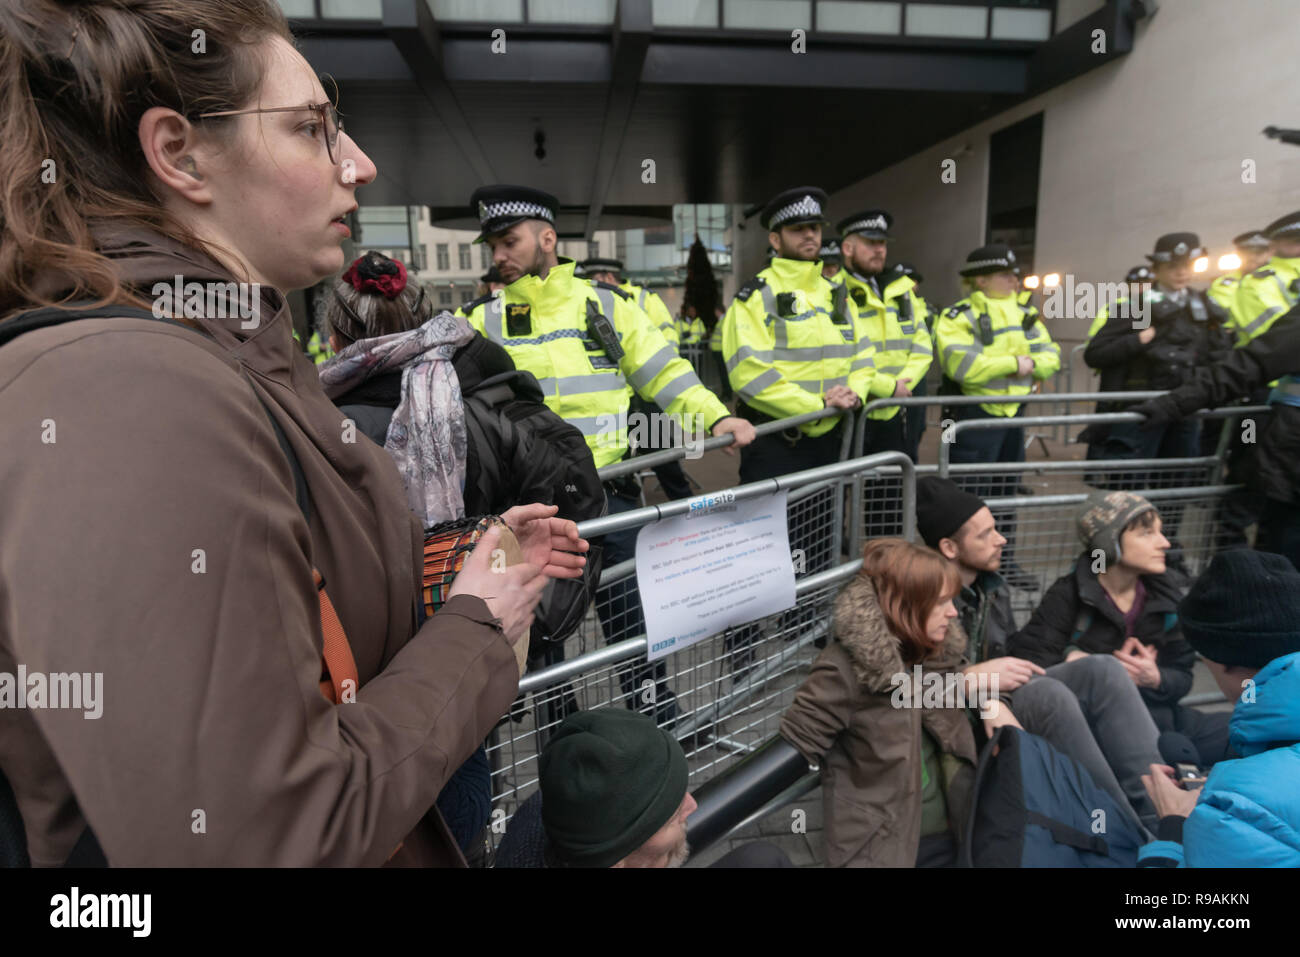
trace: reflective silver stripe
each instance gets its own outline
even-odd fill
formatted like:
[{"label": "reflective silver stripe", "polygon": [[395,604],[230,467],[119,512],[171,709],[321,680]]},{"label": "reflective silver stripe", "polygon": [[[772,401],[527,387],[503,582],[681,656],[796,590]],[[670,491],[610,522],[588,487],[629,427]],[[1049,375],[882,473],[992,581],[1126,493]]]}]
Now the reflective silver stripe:
[{"label": "reflective silver stripe", "polygon": [[663,409],[689,389],[702,384],[698,377],[693,370],[688,370],[668,383],[651,397],[653,402]]},{"label": "reflective silver stripe", "polygon": [[1263,312],[1242,329],[1242,334],[1249,337],[1258,329],[1264,325],[1271,319],[1283,311],[1283,307],[1271,307]]},{"label": "reflective silver stripe", "polygon": [[951,345],[945,348],[945,360],[951,353],[964,353],[963,358],[954,372],[952,378],[959,381],[964,377],[982,351],[977,346],[969,345]]},{"label": "reflective silver stripe", "polygon": [[835,385],[843,385],[847,386],[847,376],[837,376],[816,380],[790,380],[796,385],[814,394],[820,394]]},{"label": "reflective silver stripe", "polygon": [[1002,390],[1004,395],[1006,390],[1013,386],[1027,388],[1031,385],[1032,376],[1023,376],[1025,377],[1002,378],[990,380],[978,387],[989,390]]},{"label": "reflective silver stripe", "polygon": [[548,392],[553,387],[558,395],[563,396],[610,391],[621,391],[627,386],[622,376],[615,371],[610,373],[600,373],[550,378],[539,380],[544,392]]},{"label": "reflective silver stripe", "polygon": [[628,378],[633,387],[638,391],[644,390],[656,376],[666,368],[671,361],[677,358],[676,352],[671,346],[667,346],[657,352],[639,367],[631,372]]},{"label": "reflective silver stripe", "polygon": [[592,286],[593,290],[596,294],[601,309],[605,317],[609,320],[611,324],[615,324],[615,300],[614,293],[608,289],[597,286]]},{"label": "reflective silver stripe", "polygon": [[776,305],[775,294],[770,285],[764,283],[760,288],[761,298],[766,315],[770,317],[776,318]]},{"label": "reflective silver stripe", "polygon": [[589,417],[566,417],[564,421],[580,430],[586,438],[600,435],[606,432],[611,419],[615,420],[619,427],[618,431],[625,431],[626,421],[620,417],[612,415]]},{"label": "reflective silver stripe", "polygon": [[856,371],[862,368],[875,368],[874,358],[868,355],[867,357],[854,359],[850,367],[850,372]]},{"label": "reflective silver stripe", "polygon": [[1030,352],[1033,353],[1052,351],[1055,349],[1056,343],[1048,342],[1039,343],[1035,342],[1030,344]]},{"label": "reflective silver stripe", "polygon": [[839,385],[847,386],[849,377],[841,375],[841,376],[830,377],[823,379],[823,386],[828,388],[832,386]]},{"label": "reflective silver stripe", "polygon": [[847,343],[830,345],[786,348],[778,348],[773,351],[774,359],[778,361],[796,362],[801,361],[818,361],[823,359],[852,358],[861,348],[855,344]]},{"label": "reflective silver stripe", "polygon": [[770,364],[773,360],[772,350],[756,349],[746,345],[741,345],[733,355],[726,362],[727,372],[734,372],[741,362],[748,358],[753,358],[765,363]]},{"label": "reflective silver stripe", "polygon": [[904,338],[902,339],[888,339],[884,340],[883,344],[877,343],[876,348],[880,351],[909,351],[912,345],[912,340]]},{"label": "reflective silver stripe", "polygon": [[897,376],[904,369],[903,365],[878,367],[876,371],[880,374]]},{"label": "reflective silver stripe", "polygon": [[502,321],[503,310],[502,306],[503,296],[493,296],[485,306],[484,329],[486,337],[490,340],[499,343],[504,342],[504,333]]},{"label": "reflective silver stripe", "polygon": [[782,376],[775,369],[768,369],[747,384],[736,389],[740,396],[747,399],[753,399],[766,389],[782,380]]},{"label": "reflective silver stripe", "polygon": [[640,291],[637,302],[638,306],[644,310],[648,290],[643,287]]},{"label": "reflective silver stripe", "polygon": [[933,356],[933,349],[928,339],[923,340],[919,343],[914,341],[911,351],[913,354]]},{"label": "reflective silver stripe", "polygon": [[1286,285],[1279,276],[1275,272],[1272,277],[1285,302],[1293,303],[1294,301],[1288,291]]}]

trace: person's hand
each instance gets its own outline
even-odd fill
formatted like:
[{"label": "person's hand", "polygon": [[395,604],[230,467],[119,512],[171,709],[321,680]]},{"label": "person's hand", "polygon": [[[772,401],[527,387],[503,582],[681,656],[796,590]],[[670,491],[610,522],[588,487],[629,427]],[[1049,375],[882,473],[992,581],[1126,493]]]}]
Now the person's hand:
[{"label": "person's hand", "polygon": [[1034,368],[1034,362],[1030,356],[1017,356],[1017,375],[1022,377],[1031,374]]},{"label": "person's hand", "polygon": [[1005,725],[1025,730],[1011,710],[1004,702],[995,699],[985,702],[980,712],[986,734],[990,739],[997,728]]},{"label": "person's hand", "polygon": [[860,402],[859,396],[846,386],[840,385],[834,385],[826,392],[824,402],[825,407],[835,407],[847,410],[855,408]]},{"label": "person's hand", "polygon": [[1200,790],[1191,791],[1181,788],[1176,781],[1174,769],[1165,765],[1151,764],[1149,774],[1141,775],[1141,780],[1159,817],[1171,816],[1188,817],[1193,810],[1201,794]]},{"label": "person's hand", "polygon": [[1163,395],[1143,402],[1130,407],[1127,411],[1138,413],[1145,416],[1145,420],[1139,424],[1139,428],[1144,431],[1159,429],[1181,419],[1183,415],[1174,399],[1169,395]]},{"label": "person's hand", "polygon": [[1156,661],[1158,650],[1153,646],[1144,645],[1137,637],[1129,636],[1119,650],[1113,652],[1138,687],[1158,688],[1161,682],[1161,676]]},{"label": "person's hand", "polygon": [[499,527],[492,527],[482,536],[453,582],[449,594],[449,599],[460,594],[474,595],[484,601],[493,617],[498,620],[505,635],[512,646],[528,634],[534,618],[534,612],[548,579],[537,565],[525,563],[504,567],[496,555],[500,548],[501,532]]},{"label": "person's hand", "polygon": [[908,385],[912,379],[904,377],[897,380],[892,397],[902,398],[911,397],[912,393]]},{"label": "person's hand", "polygon": [[524,562],[540,567],[545,577],[561,579],[581,578],[587,559],[579,553],[588,551],[589,543],[579,537],[576,522],[555,517],[559,506],[535,503],[513,507],[500,516],[517,538]]},{"label": "person's hand", "polygon": [[1075,649],[1065,656],[1065,662],[1069,662],[1089,657],[1089,653],[1081,650]]},{"label": "person's hand", "polygon": [[756,437],[756,430],[754,425],[746,419],[739,417],[729,416],[716,423],[711,431],[715,437],[729,432],[734,435],[734,443],[723,448],[727,455],[736,455],[738,449],[746,446],[753,442]]},{"label": "person's hand", "polygon": [[967,666],[963,670],[963,674],[985,674],[990,676],[997,675],[997,691],[1002,692],[1009,692],[1023,685],[1036,675],[1042,675],[1046,673],[1041,666],[1022,658],[1003,656]]},{"label": "person's hand", "polygon": [[1138,333],[1139,342],[1145,345],[1151,342],[1154,338],[1156,334],[1156,330],[1154,326],[1149,326]]}]

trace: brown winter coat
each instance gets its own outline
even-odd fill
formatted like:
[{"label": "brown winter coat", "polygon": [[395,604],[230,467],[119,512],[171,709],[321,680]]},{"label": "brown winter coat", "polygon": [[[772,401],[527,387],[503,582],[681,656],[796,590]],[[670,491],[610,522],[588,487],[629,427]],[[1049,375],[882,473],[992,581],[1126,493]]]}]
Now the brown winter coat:
[{"label": "brown winter coat", "polygon": [[[950,823],[957,841],[969,809],[976,753],[973,735],[964,709],[894,707],[897,673],[913,674],[903,663],[898,639],[889,631],[871,580],[861,574],[847,585],[836,601],[833,626],[835,639],[821,652],[782,720],[780,733],[812,763],[820,765],[825,814],[824,835],[828,867],[915,866],[920,840],[921,818],[921,725],[933,736],[939,752]],[[927,672],[949,673],[963,663],[966,637],[954,619],[941,649],[921,666]]]},{"label": "brown winter coat", "polygon": [[[215,342],[189,330],[143,319],[92,319],[27,333],[0,350],[0,672],[102,672],[102,718],[88,721],[76,710],[0,710],[0,766],[14,788],[35,865],[59,865],[89,822],[111,865],[364,865],[395,864],[464,864],[433,802],[447,779],[484,739],[516,695],[518,675],[510,644],[480,598],[457,597],[415,631],[422,537],[389,455],[363,437],[347,442],[341,414],[320,389],[315,369],[291,340],[291,317],[281,295],[264,288],[260,323],[245,331],[240,317],[200,320]],[[140,231],[102,236],[102,248],[116,253],[122,274],[149,296],[153,282],[230,280],[211,260],[157,235]],[[351,644],[361,685],[356,702],[332,706],[320,692],[322,638],[312,566],[320,568]],[[313,504],[309,529],[296,503],[289,467],[258,396],[269,406],[299,458]]]}]

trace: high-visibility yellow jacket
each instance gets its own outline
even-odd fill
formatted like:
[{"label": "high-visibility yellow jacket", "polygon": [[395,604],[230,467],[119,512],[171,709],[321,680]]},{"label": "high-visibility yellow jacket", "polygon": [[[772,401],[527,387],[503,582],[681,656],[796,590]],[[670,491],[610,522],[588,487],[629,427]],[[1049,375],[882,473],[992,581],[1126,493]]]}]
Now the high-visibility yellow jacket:
[{"label": "high-visibility yellow jacket", "polygon": [[1242,346],[1268,330],[1280,315],[1292,308],[1300,298],[1300,258],[1273,257],[1266,265],[1240,279],[1232,312],[1238,346]]},{"label": "high-visibility yellow jacket", "polygon": [[[1214,279],[1206,291],[1209,296],[1232,315],[1233,314],[1241,276],[1240,271],[1230,271]],[[1235,326],[1235,316],[1232,321]]]},{"label": "high-visibility yellow jacket", "polygon": [[[761,413],[780,419],[825,408],[824,393],[835,384],[850,386],[865,403],[870,392],[874,369],[871,341],[862,338],[856,310],[843,287],[822,277],[820,263],[776,258],[738,291],[720,324],[722,349],[731,385],[744,403]],[[800,427],[809,436],[824,435],[836,426],[838,419],[828,418]]]},{"label": "high-visibility yellow jacket", "polygon": [[[573,260],[563,259],[543,279],[529,274],[506,286],[501,295],[484,297],[461,306],[460,311],[474,328],[506,349],[518,368],[531,372],[540,382],[547,406],[584,433],[598,469],[622,458],[628,447],[628,410],[633,390],[679,420],[691,434],[708,429],[731,413],[705,386],[627,293],[615,286],[575,278]],[[592,308],[611,320],[624,355],[615,361],[590,333],[588,319]]]},{"label": "high-visibility yellow jacket", "polygon": [[670,311],[660,296],[647,288],[635,284],[625,280],[619,287],[631,295],[639,308],[647,314],[653,323],[675,349],[679,343],[679,335],[676,322]]},{"label": "high-visibility yellow jacket", "polygon": [[[912,292],[916,284],[909,276],[898,276],[878,294],[867,281],[845,267],[835,278],[843,282],[856,309],[860,326],[859,338],[869,340],[873,346],[874,374],[871,379],[870,394],[872,399],[892,396],[899,378],[907,378],[909,387],[914,387],[923,380],[934,358],[931,337],[925,322],[926,310],[924,302]],[[901,409],[894,406],[872,411],[868,417],[877,420],[893,419]]]},{"label": "high-visibility yellow jacket", "polygon": [[680,316],[677,320],[678,342],[679,346],[694,345],[705,342],[708,336],[708,332],[702,319],[697,316],[693,319],[687,316]]},{"label": "high-visibility yellow jacket", "polygon": [[[1020,304],[1014,295],[995,300],[975,291],[940,314],[935,326],[935,345],[944,374],[959,385],[964,395],[1022,397],[1030,392],[1034,380],[1045,380],[1060,370],[1060,352],[1035,307]],[[994,416],[1013,417],[1020,407],[1019,402],[984,403],[979,407]],[[1017,356],[1027,355],[1034,361],[1031,375],[1017,376]]]},{"label": "high-visibility yellow jacket", "polygon": [[[332,358],[334,354],[327,337],[323,337],[318,330],[313,330],[312,334],[307,343],[306,354],[316,365],[320,365]],[[301,341],[296,331],[292,334],[295,340]]]}]

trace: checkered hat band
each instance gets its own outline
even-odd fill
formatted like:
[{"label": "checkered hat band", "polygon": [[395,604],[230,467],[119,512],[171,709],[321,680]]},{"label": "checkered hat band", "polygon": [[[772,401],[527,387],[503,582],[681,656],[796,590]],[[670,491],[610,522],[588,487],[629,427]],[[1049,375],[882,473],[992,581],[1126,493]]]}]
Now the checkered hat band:
[{"label": "checkered hat band", "polygon": [[999,266],[1011,268],[1011,263],[1003,257],[994,259],[980,260],[966,263],[965,268],[970,269],[984,268],[990,266]]},{"label": "checkered hat band", "polygon": [[774,214],[771,220],[773,225],[778,225],[790,219],[807,216],[822,216],[822,211],[818,202],[810,196],[806,196],[800,200],[784,207]]},{"label": "checkered hat band", "polygon": [[845,231],[845,233],[869,230],[876,230],[883,231],[887,229],[887,225],[883,217],[876,217],[876,218],[859,221],[849,225]]},{"label": "checkered hat band", "polygon": [[548,221],[553,221],[553,214],[547,207],[526,201],[512,201],[486,204],[480,218],[481,223],[498,218],[521,216],[542,218]]},{"label": "checkered hat band", "polygon": [[1300,230],[1300,220],[1296,221],[1280,227],[1272,231],[1273,236],[1288,232],[1292,232]]}]

